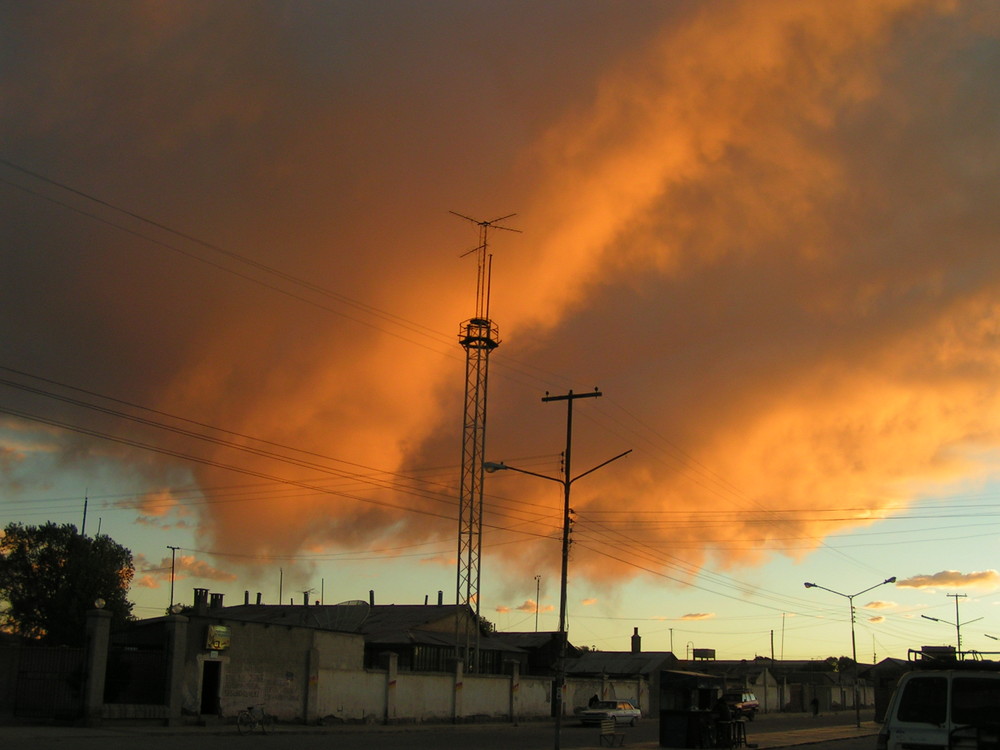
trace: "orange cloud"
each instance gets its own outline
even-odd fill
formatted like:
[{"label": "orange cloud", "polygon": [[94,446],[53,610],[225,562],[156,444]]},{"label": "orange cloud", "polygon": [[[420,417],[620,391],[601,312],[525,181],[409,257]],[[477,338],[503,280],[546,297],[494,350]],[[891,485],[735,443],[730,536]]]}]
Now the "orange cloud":
[{"label": "orange cloud", "polygon": [[[141,523],[165,525],[190,512],[204,548],[240,554],[250,570],[302,549],[363,550],[454,539],[464,363],[454,332],[474,303],[475,257],[458,259],[476,231],[444,212],[515,203],[522,236],[497,234],[492,307],[504,341],[491,360],[489,450],[514,456],[552,456],[562,449],[561,411],[538,403],[539,392],[604,386],[572,456],[582,470],[632,446],[636,453],[574,484],[573,575],[610,587],[633,575],[690,583],[703,565],[747,566],[781,553],[800,558],[829,534],[891,518],[923,491],[987,473],[982,456],[1000,446],[1000,356],[993,341],[1000,318],[1000,269],[995,250],[995,122],[980,103],[995,94],[996,71],[969,51],[1000,33],[998,12],[950,1],[747,1],[661,6],[636,36],[566,67],[561,87],[545,77],[550,55],[579,60],[577,39],[556,40],[544,57],[517,59],[485,76],[406,45],[363,65],[332,65],[311,52],[288,58],[283,51],[324,49],[313,17],[235,17],[208,7],[116,12],[60,6],[58,24],[22,14],[16,32],[27,55],[2,83],[9,105],[8,149],[29,156],[75,154],[50,161],[113,200],[134,204],[254,262],[145,226],[153,241],[51,216],[25,196],[4,202],[15,236],[4,259],[23,273],[7,304],[28,314],[1,322],[6,349],[50,374],[151,407],[157,425],[92,416],[93,424],[124,440],[99,444],[81,435],[47,435],[66,462],[104,461],[154,488],[200,486],[190,498],[159,489],[140,500]],[[512,581],[553,568],[561,518],[552,483],[498,473],[487,480],[484,563]],[[467,98],[487,78],[506,91],[535,91],[509,107]],[[225,581],[232,574],[192,561],[184,574]],[[450,39],[448,24],[428,23],[421,30]],[[68,363],[114,361],[84,374]],[[28,236],[41,262],[18,252]]]},{"label": "orange cloud", "polygon": [[965,573],[953,570],[947,570],[932,574],[923,574],[897,581],[896,585],[905,588],[924,589],[932,591],[943,588],[979,588],[992,590],[1000,586],[1000,573],[995,570],[990,570]]},{"label": "orange cloud", "polygon": [[683,620],[704,620],[713,618],[716,615],[713,613],[687,613],[689,614],[682,615],[680,619]]},{"label": "orange cloud", "polygon": [[147,588],[158,588],[161,582],[169,583],[172,569],[175,575],[175,580],[191,578],[214,581],[237,581],[237,575],[231,572],[221,570],[191,555],[177,554],[172,562],[170,557],[163,557],[156,567],[142,554],[136,554],[133,559],[137,571],[140,575],[135,580],[135,584]]}]

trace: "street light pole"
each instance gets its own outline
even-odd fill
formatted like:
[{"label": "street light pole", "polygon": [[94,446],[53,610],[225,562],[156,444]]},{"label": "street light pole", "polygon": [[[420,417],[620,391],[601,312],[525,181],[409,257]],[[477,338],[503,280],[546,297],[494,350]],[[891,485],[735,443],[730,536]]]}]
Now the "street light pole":
[{"label": "street light pole", "polygon": [[861,728],[860,708],[858,692],[859,671],[858,667],[855,634],[855,610],[853,602],[854,597],[868,592],[879,586],[895,582],[897,577],[893,576],[864,590],[851,594],[845,594],[811,582],[804,583],[805,588],[818,588],[848,599],[850,607],[850,616],[852,647],[852,657],[854,665],[854,681],[853,689],[857,728]]},{"label": "street light pole", "polygon": [[484,462],[484,469],[488,473],[504,470],[525,474],[561,484],[563,488],[563,513],[558,650],[557,683],[554,750],[560,750],[560,741],[563,706],[563,697],[564,669],[567,639],[567,629],[566,625],[569,543],[571,525],[571,514],[570,497],[572,483],[631,453],[630,449],[603,462],[574,477],[571,472],[572,428],[572,409],[573,401],[578,398],[599,397],[603,394],[597,389],[591,392],[577,394],[572,391],[560,396],[544,396],[543,402],[567,400],[567,432],[564,456],[563,478],[558,478],[507,465],[502,462]]},{"label": "street light pole", "polygon": [[954,624],[941,619],[925,615],[920,616],[926,619],[954,626],[956,629],[956,659],[964,661],[961,637],[961,625],[968,624],[984,619],[981,617],[961,623],[959,615],[959,598],[964,598],[968,595],[962,594],[950,594],[947,596],[955,598],[956,619]]}]

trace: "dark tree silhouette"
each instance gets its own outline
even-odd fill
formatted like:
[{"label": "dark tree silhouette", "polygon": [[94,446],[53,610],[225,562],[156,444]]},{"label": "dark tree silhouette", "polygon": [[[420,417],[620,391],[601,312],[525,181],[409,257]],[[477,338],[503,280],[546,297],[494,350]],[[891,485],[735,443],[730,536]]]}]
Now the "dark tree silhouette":
[{"label": "dark tree silhouette", "polygon": [[108,535],[84,536],[71,524],[60,525],[50,522],[42,526],[29,526],[13,523],[4,528],[0,541],[0,626],[6,632],[59,645],[79,645],[85,642],[85,612],[94,608],[97,599],[104,600],[103,608],[113,614],[113,626],[132,619],[132,604],[127,597],[134,570],[131,551],[115,542]]}]

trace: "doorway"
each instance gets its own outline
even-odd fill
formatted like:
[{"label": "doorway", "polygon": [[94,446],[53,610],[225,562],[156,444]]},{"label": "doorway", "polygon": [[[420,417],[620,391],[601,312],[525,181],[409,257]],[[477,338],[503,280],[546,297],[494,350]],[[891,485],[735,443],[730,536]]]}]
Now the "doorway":
[{"label": "doorway", "polygon": [[222,662],[205,660],[203,663],[201,683],[201,692],[200,715],[221,715],[220,696]]}]

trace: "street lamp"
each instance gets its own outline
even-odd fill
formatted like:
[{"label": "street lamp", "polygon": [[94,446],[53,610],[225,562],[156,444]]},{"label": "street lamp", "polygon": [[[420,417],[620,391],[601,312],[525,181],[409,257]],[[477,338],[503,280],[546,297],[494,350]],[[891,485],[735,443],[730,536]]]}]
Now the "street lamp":
[{"label": "street lamp", "polygon": [[559,645],[557,675],[558,697],[556,704],[556,715],[554,749],[559,750],[563,704],[563,695],[564,665],[566,645],[566,617],[569,539],[571,515],[570,498],[571,485],[578,480],[631,453],[631,449],[615,456],[576,476],[571,476],[572,406],[574,398],[600,396],[600,392],[596,391],[582,394],[575,394],[571,391],[565,396],[547,397],[542,401],[564,400],[568,402],[567,432],[566,449],[564,455],[564,473],[562,479],[508,465],[502,462],[484,462],[483,467],[488,474],[500,471],[512,471],[559,483],[563,486],[563,516],[559,624]]},{"label": "street lamp", "polygon": [[962,647],[960,627],[964,624],[969,624],[984,618],[981,617],[961,623],[959,616],[959,598],[965,598],[965,594],[949,594],[948,596],[955,598],[956,619],[955,624],[938,618],[925,615],[920,616],[926,619],[950,625],[956,628],[956,658],[960,660],[964,660],[962,653]]},{"label": "street lamp", "polygon": [[569,451],[565,453],[564,463],[565,473],[562,479],[508,465],[502,462],[485,462],[483,466],[486,473],[494,473],[498,471],[512,471],[559,483],[563,486],[563,519],[561,565],[559,621],[559,644],[557,678],[559,689],[556,709],[555,750],[559,750],[563,699],[562,692],[564,676],[563,672],[567,638],[566,623],[569,539],[571,520],[570,489],[574,482],[631,453],[630,449],[601,463],[574,477],[570,477]]},{"label": "street lamp", "polygon": [[874,589],[879,586],[895,582],[897,577],[893,576],[875,585],[853,594],[845,594],[811,582],[804,582],[805,588],[818,588],[848,599],[850,607],[850,617],[852,644],[852,657],[854,664],[854,701],[856,712],[856,720],[857,728],[861,728],[860,707],[858,696],[858,668],[854,622],[855,624],[855,610],[853,602],[854,597],[858,596]]}]

